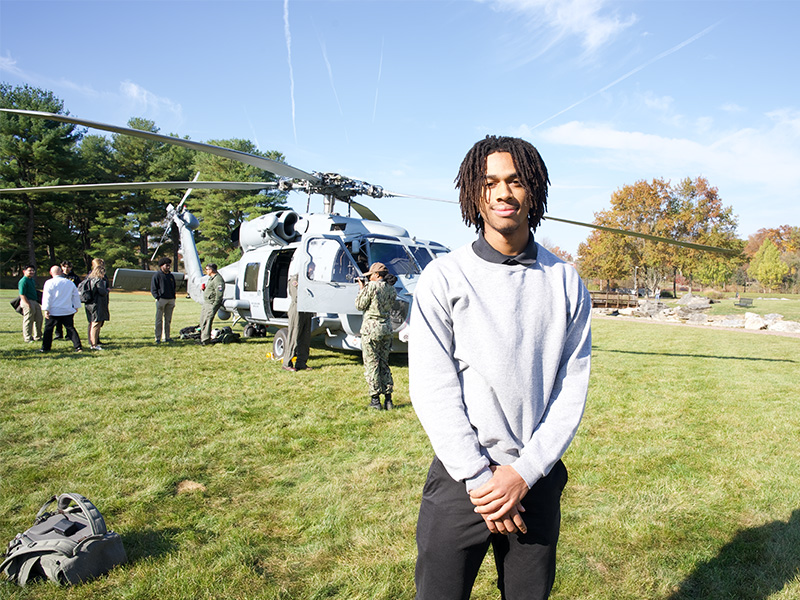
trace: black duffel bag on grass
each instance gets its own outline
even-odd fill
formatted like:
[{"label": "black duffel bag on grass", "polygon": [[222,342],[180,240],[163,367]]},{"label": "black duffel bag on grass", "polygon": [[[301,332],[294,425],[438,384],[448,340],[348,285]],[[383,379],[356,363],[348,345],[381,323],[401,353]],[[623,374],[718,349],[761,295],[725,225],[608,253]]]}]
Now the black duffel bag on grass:
[{"label": "black duffel bag on grass", "polygon": [[[34,525],[23,533],[19,534],[10,542],[0,569],[11,581],[23,586],[30,581],[45,579],[63,585],[76,584],[107,573],[111,568],[128,560],[120,536],[112,531],[107,531],[104,519],[96,507],[83,495],[72,493],[66,493],[46,501],[37,515]],[[48,507],[57,500],[57,512],[48,512]]]}]

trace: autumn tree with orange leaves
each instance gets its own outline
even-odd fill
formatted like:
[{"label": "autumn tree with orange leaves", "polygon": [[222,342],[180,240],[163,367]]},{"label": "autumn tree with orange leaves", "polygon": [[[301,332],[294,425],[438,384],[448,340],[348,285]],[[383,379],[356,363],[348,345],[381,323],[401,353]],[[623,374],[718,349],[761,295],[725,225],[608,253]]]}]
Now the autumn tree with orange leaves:
[{"label": "autumn tree with orange leaves", "polygon": [[[611,208],[595,214],[594,224],[684,241],[741,250],[742,243],[736,237],[737,220],[730,208],[723,205],[716,187],[712,187],[704,177],[694,179],[686,178],[674,185],[664,179],[642,180],[617,190],[611,197]],[[607,280],[629,278],[636,266],[649,291],[654,292],[669,277],[680,273],[689,277],[697,275],[705,279],[716,280],[729,277],[742,262],[725,255],[712,255],[704,252],[598,230],[593,232],[578,250],[578,265],[583,277]]]}]

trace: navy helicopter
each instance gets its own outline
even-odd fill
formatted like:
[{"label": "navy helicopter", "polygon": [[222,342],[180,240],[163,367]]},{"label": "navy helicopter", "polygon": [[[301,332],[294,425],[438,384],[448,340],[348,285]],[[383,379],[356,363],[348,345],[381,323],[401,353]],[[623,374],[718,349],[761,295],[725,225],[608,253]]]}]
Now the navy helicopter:
[{"label": "navy helicopter", "polygon": [[[218,269],[225,282],[224,301],[218,317],[224,320],[233,317],[233,324],[244,320],[244,337],[263,336],[269,326],[279,327],[273,341],[273,357],[282,358],[287,335],[289,299],[287,286],[291,261],[298,261],[298,311],[313,313],[312,335],[324,334],[328,347],[349,350],[360,350],[361,313],[355,307],[359,279],[373,262],[382,262],[396,278],[397,301],[392,316],[395,335],[392,352],[407,351],[409,309],[417,279],[426,265],[449,249],[440,243],[416,239],[403,227],[382,222],[370,209],[354,200],[354,196],[387,197],[417,197],[385,191],[382,187],[332,173],[309,173],[270,159],[229,149],[145,131],[93,122],[58,114],[0,108],[4,112],[54,120],[182,146],[243,162],[276,174],[278,182],[202,182],[150,182],[115,184],[88,184],[0,189],[0,193],[115,191],[138,189],[187,189],[180,204],[167,207],[167,232],[171,224],[178,228],[185,273],[176,273],[176,278],[185,282],[189,297],[201,303],[204,278],[193,232],[200,226],[198,220],[186,207],[186,201],[192,189],[212,189],[301,191],[324,196],[324,213],[301,213],[288,210],[266,214],[243,223],[238,231],[238,241],[243,253],[240,260]],[[148,286],[154,272],[146,270],[116,269],[112,286],[133,290]],[[348,216],[336,214],[337,200],[348,205]],[[359,217],[350,216],[351,208]]]},{"label": "navy helicopter", "polygon": [[[393,352],[407,352],[409,309],[419,274],[433,259],[450,250],[437,242],[416,239],[403,227],[382,222],[370,209],[355,200],[355,196],[417,198],[442,201],[438,199],[386,191],[381,187],[333,173],[306,172],[281,162],[244,152],[160,134],[85,120],[59,114],[0,108],[2,112],[58,121],[180,146],[245,163],[275,174],[279,180],[270,182],[187,181],[63,185],[28,188],[0,188],[0,194],[65,191],[118,191],[138,189],[187,189],[178,206],[167,206],[167,231],[171,223],[178,228],[185,271],[183,276],[189,296],[201,304],[204,277],[194,238],[199,222],[186,207],[186,200],[193,189],[261,190],[300,191],[324,196],[324,213],[301,213],[289,209],[264,215],[242,223],[237,237],[243,253],[240,260],[218,269],[225,282],[224,301],[218,318],[245,322],[244,337],[264,336],[269,326],[279,328],[273,339],[273,357],[282,358],[287,337],[289,299],[287,286],[290,266],[296,261],[298,276],[298,311],[313,313],[312,336],[324,334],[326,345],[332,348],[360,351],[361,313],[355,309],[355,299],[359,289],[358,280],[373,262],[382,262],[396,278],[397,301],[392,316],[394,332]],[[547,219],[707,251],[729,253],[730,250],[548,216]],[[153,271],[117,268],[112,286],[137,290],[149,285]],[[348,205],[348,216],[336,214],[336,202]],[[351,209],[358,214],[359,218],[350,216]]]}]

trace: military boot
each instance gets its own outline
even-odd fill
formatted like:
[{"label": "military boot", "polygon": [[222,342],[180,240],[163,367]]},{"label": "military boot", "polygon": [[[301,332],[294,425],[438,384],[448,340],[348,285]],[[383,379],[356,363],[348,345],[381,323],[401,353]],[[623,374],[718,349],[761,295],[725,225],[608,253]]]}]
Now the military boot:
[{"label": "military boot", "polygon": [[380,395],[376,394],[371,397],[371,401],[369,407],[378,410],[383,410],[383,407],[380,400]]},{"label": "military boot", "polygon": [[385,410],[392,410],[393,408],[392,395],[392,393],[385,394]]}]

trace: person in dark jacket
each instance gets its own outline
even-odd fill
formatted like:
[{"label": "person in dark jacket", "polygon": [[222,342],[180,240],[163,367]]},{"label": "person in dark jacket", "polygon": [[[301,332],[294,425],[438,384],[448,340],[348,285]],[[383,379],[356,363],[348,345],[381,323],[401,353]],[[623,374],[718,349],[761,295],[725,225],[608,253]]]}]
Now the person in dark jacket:
[{"label": "person in dark jacket", "polygon": [[[61,266],[64,278],[73,282],[77,288],[82,279],[74,272],[72,262],[66,260],[61,262]],[[63,325],[59,322],[56,326],[54,337],[54,339],[64,339],[63,332]]]},{"label": "person in dark jacket", "polygon": [[91,301],[84,303],[88,324],[88,336],[91,350],[103,350],[99,338],[99,332],[106,321],[110,320],[109,307],[109,288],[103,259],[95,258],[93,262],[93,269],[87,276],[87,280],[83,285],[91,290]]},{"label": "person in dark jacket", "polygon": [[164,342],[171,343],[170,330],[172,316],[176,302],[176,284],[174,276],[171,272],[171,259],[164,257],[159,260],[158,268],[151,281],[151,293],[156,301],[155,332],[155,344],[161,344],[163,331],[164,337]]}]

